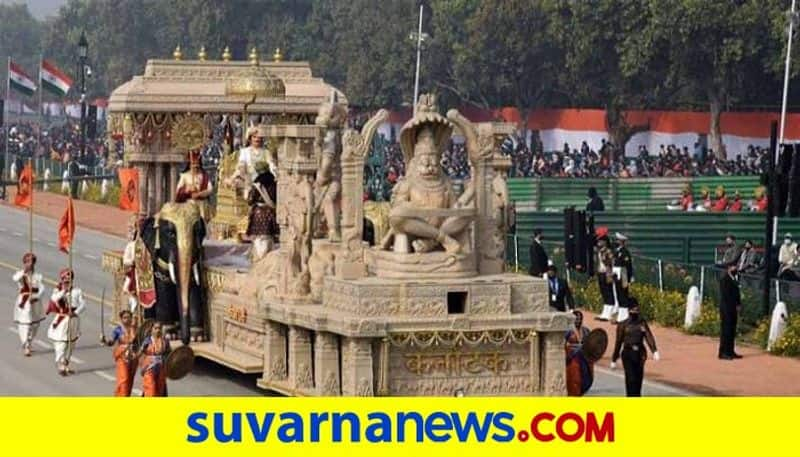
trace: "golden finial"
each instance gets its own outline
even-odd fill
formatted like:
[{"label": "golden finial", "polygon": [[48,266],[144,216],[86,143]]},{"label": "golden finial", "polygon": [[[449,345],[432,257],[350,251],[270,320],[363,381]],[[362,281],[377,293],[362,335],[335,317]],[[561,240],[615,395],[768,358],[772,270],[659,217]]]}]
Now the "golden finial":
[{"label": "golden finial", "polygon": [[283,60],[283,56],[280,48],[276,48],[275,53],[274,51],[273,58],[274,62],[280,62]]},{"label": "golden finial", "polygon": [[224,49],[222,56],[223,61],[230,61],[232,56],[230,50],[228,46],[227,45]]},{"label": "golden finial", "polygon": [[182,60],[182,52],[179,44],[175,49],[173,53],[173,56],[174,60]]},{"label": "golden finial", "polygon": [[249,56],[249,60],[252,65],[256,66],[259,64],[259,60],[258,53],[256,47],[253,47],[250,52]]},{"label": "golden finial", "polygon": [[201,61],[205,61],[207,57],[205,46],[201,46],[201,47],[198,53],[198,59]]}]

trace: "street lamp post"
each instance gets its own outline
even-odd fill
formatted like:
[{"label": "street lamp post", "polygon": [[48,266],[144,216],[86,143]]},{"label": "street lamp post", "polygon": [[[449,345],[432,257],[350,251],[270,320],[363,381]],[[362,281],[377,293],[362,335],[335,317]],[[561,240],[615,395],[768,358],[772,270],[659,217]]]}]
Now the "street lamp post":
[{"label": "street lamp post", "polygon": [[[80,120],[81,139],[80,146],[80,155],[81,159],[85,155],[86,137],[86,86],[85,82],[86,66],[88,51],[88,43],[83,31],[78,43],[78,55],[80,79],[80,89],[81,93],[80,100],[81,107]],[[71,188],[71,193],[73,198],[77,196],[77,181],[73,181]],[[71,157],[73,164],[70,168],[70,174],[72,178],[73,172],[77,167],[74,162],[78,158]]]},{"label": "street lamp post", "polygon": [[413,114],[416,115],[419,90],[420,69],[422,44],[428,37],[428,35],[422,32],[423,9],[423,5],[420,3],[418,32],[410,34],[409,38],[416,41],[417,50],[414,93],[413,106]]}]

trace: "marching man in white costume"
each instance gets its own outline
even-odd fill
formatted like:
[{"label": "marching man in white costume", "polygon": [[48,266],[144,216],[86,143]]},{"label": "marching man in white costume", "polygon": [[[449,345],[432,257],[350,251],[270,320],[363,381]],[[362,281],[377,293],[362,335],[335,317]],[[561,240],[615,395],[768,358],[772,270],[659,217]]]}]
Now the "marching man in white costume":
[{"label": "marching man in white costume", "polygon": [[44,291],[41,274],[35,272],[36,256],[32,253],[26,253],[23,257],[23,269],[16,272],[11,279],[18,284],[18,294],[14,308],[14,320],[17,325],[20,339],[25,356],[31,356],[31,344],[34,339],[40,323],[44,318],[40,298]]},{"label": "marching man in white costume", "polygon": [[81,289],[73,288],[74,272],[69,269],[63,269],[60,274],[60,282],[58,287],[54,289],[47,310],[47,314],[54,313],[55,317],[48,329],[48,337],[53,343],[55,351],[55,360],[60,375],[65,376],[70,373],[69,364],[72,351],[80,335],[79,316],[85,308],[85,304]]}]

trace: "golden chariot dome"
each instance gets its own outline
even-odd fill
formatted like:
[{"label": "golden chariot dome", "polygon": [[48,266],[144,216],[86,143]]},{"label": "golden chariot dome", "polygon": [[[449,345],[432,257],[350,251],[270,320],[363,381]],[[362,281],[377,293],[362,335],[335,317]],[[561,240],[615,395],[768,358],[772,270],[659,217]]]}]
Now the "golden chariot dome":
[{"label": "golden chariot dome", "polygon": [[259,65],[257,53],[254,48],[250,54],[249,58],[252,65],[239,76],[228,80],[226,84],[226,95],[247,97],[248,99],[258,97],[285,97],[286,89],[282,80],[272,75],[263,67]]}]

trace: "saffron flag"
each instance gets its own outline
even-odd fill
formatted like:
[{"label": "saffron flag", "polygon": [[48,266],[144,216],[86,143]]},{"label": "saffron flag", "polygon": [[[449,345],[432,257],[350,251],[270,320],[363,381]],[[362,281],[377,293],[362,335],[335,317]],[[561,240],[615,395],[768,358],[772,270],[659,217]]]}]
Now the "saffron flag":
[{"label": "saffron flag", "polygon": [[9,87],[22,93],[29,96],[33,94],[36,91],[37,87],[35,83],[25,72],[22,67],[9,60],[8,67],[8,79]]},{"label": "saffron flag", "polygon": [[34,179],[32,167],[29,163],[23,169],[19,176],[17,192],[14,201],[14,205],[22,207],[28,208],[32,205],[33,189],[33,179]]},{"label": "saffron flag", "polygon": [[72,79],[50,62],[46,60],[42,60],[40,66],[40,79],[43,89],[46,89],[57,95],[66,96],[73,83]]},{"label": "saffron flag", "polygon": [[121,186],[119,205],[120,209],[128,211],[139,212],[139,190],[138,186],[139,182],[138,170],[135,168],[120,168],[118,171],[118,175]]},{"label": "saffron flag", "polygon": [[75,217],[72,197],[71,196],[68,200],[67,208],[62,216],[59,224],[58,237],[58,244],[59,248],[62,252],[69,253],[74,236],[75,230]]}]

